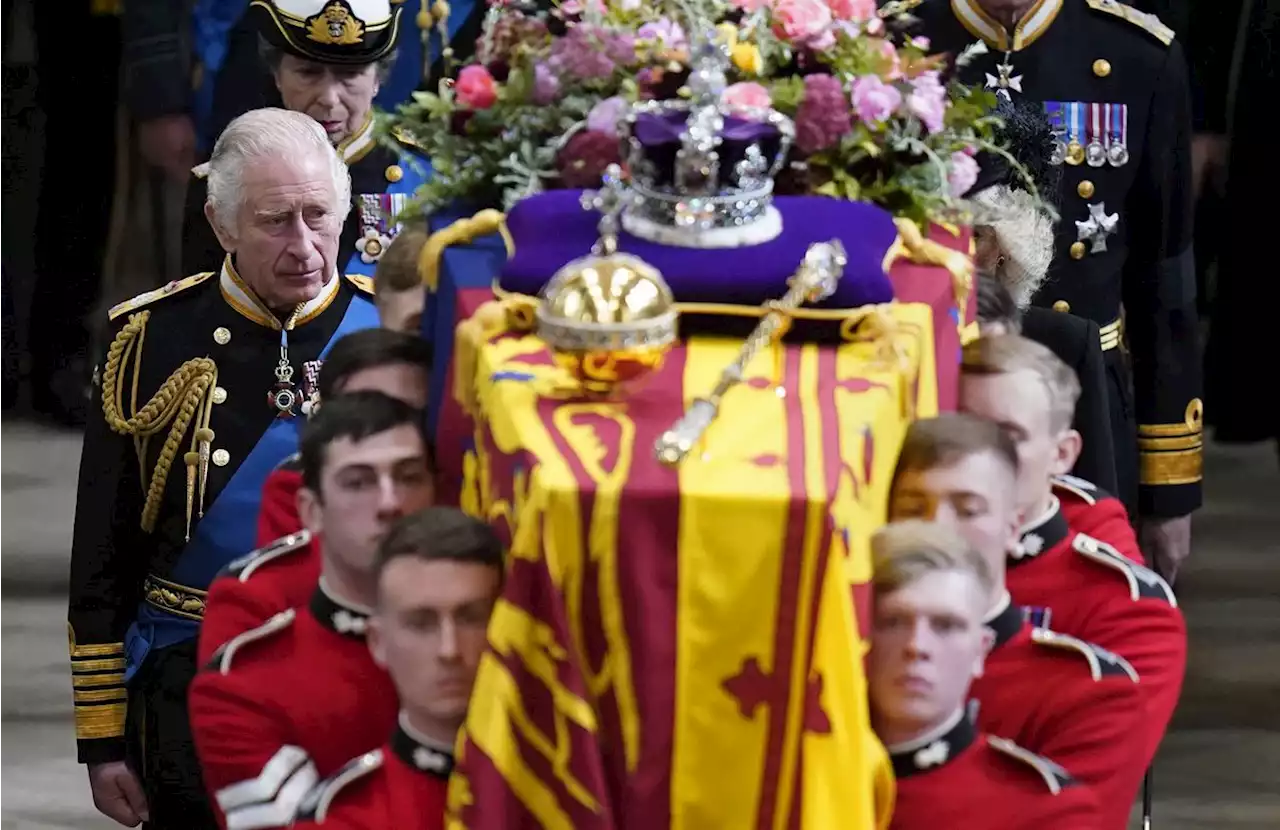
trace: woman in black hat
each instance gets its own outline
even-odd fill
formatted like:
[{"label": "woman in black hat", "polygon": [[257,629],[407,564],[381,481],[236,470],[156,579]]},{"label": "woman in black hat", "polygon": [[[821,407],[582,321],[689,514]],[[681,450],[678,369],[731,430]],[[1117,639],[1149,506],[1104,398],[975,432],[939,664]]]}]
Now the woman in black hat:
[{"label": "woman in black hat", "polygon": [[[396,59],[396,45],[406,24],[402,5],[385,0],[252,0],[246,17],[258,31],[260,55],[270,71],[284,108],[306,113],[319,123],[351,170],[353,206],[343,230],[338,262],[344,273],[371,276],[378,259],[398,230],[393,217],[430,172],[429,161],[409,147],[387,148],[374,135],[373,101]],[[206,193],[203,165],[197,167],[188,193],[183,235],[183,273],[194,273],[217,268],[224,254],[204,216]],[[416,27],[410,23],[409,37],[417,37]]]}]

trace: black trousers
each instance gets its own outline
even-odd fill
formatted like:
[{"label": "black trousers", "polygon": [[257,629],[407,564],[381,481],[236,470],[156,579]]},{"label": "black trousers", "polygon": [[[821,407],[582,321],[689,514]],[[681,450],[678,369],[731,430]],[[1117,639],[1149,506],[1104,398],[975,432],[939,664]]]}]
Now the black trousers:
[{"label": "black trousers", "polygon": [[1131,372],[1126,353],[1120,347],[1105,352],[1107,365],[1108,389],[1108,403],[1110,411],[1115,454],[1114,458],[1117,484],[1116,496],[1123,502],[1132,520],[1138,517],[1139,459],[1137,440],[1137,423]]},{"label": "black trousers", "polygon": [[212,807],[204,786],[194,746],[187,708],[188,688],[197,671],[196,641],[192,639],[169,647],[152,650],[130,684],[127,731],[130,741],[130,764],[142,780],[151,820],[144,826],[151,830],[218,830]]},{"label": "black trousers", "polygon": [[[79,381],[88,381],[89,317],[100,291],[115,177],[115,145],[121,44],[118,17],[90,15],[88,3],[34,2],[33,7],[38,53],[38,99],[45,116],[45,152],[35,230],[36,281],[32,298],[28,342],[34,403],[39,410],[84,406],[74,393]],[[69,369],[82,376],[58,393],[55,375]]]}]

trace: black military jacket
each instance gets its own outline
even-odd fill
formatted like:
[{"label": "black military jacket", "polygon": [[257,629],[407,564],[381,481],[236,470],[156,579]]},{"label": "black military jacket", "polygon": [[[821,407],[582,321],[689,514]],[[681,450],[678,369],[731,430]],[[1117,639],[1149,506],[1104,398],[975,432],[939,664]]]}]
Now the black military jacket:
[{"label": "black military jacket", "polygon": [[[1033,302],[1086,317],[1102,327],[1104,349],[1112,362],[1125,360],[1122,339],[1131,362],[1135,413],[1124,413],[1130,424],[1136,417],[1140,457],[1138,506],[1142,515],[1170,517],[1188,514],[1200,505],[1202,422],[1201,375],[1192,248],[1190,168],[1190,112],[1186,62],[1171,30],[1152,17],[1113,0],[1036,0],[1011,34],[981,9],[977,0],[926,0],[912,12],[921,19],[920,32],[931,38],[933,51],[955,54],[981,39],[990,50],[961,71],[960,78],[1012,96],[1043,102],[1059,136],[1064,178],[1056,200],[1062,217],[1057,230],[1055,259],[1049,277]],[[1111,406],[1129,406],[1122,398]]]},{"label": "black military jacket", "polygon": [[90,417],[81,457],[72,552],[68,622],[79,755],[82,762],[114,760],[124,757],[125,675],[142,657],[126,632],[149,613],[159,621],[148,626],[145,639],[154,647],[181,641],[197,632],[209,579],[228,562],[252,549],[261,481],[279,461],[296,450],[296,432],[325,346],[348,329],[371,326],[376,319],[367,278],[334,277],[316,298],[301,308],[287,337],[288,363],[294,368],[295,418],[282,418],[271,396],[280,390],[276,373],[281,357],[282,323],[254,298],[227,260],[221,272],[194,274],[111,309],[111,345],[95,373],[97,417]]}]

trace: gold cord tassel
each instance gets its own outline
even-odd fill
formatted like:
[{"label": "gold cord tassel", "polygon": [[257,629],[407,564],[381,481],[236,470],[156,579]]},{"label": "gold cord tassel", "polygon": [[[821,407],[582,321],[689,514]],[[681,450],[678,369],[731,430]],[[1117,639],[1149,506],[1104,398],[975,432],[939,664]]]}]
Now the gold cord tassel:
[{"label": "gold cord tassel", "polygon": [[184,461],[186,465],[186,509],[185,514],[186,520],[185,541],[190,542],[192,518],[197,476],[197,468],[199,461],[199,454],[195,452],[187,452],[184,456]]},{"label": "gold cord tassel", "polygon": [[211,444],[214,439],[214,432],[206,426],[196,430],[195,439],[198,447],[197,454],[199,478],[199,504],[198,515],[203,519],[208,470],[211,454]]}]

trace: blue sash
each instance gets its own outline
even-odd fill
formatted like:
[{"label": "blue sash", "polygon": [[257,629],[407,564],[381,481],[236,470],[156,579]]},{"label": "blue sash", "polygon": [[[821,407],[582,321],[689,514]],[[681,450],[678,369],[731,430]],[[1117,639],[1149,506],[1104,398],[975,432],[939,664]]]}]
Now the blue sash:
[{"label": "blue sash", "polygon": [[[276,418],[271,424],[196,525],[169,579],[179,584],[199,589],[205,589],[223,567],[254,548],[257,515],[266,478],[279,462],[297,450],[302,418]],[[126,665],[125,682],[129,682],[151,649],[170,646],[199,635],[199,622],[162,611],[144,601],[139,606],[137,617],[125,636]],[[377,327],[377,314],[373,304],[361,295],[352,299],[342,320],[321,353],[322,359],[340,337],[357,330]]]},{"label": "blue sash", "polygon": [[[380,217],[371,223],[367,222],[363,209],[364,194],[357,194],[355,207],[360,225],[358,240],[371,229],[379,233],[379,244],[384,250],[399,230],[396,214],[403,208],[405,202],[432,175],[429,159],[403,148],[398,161],[402,174],[400,181],[389,183],[380,200]],[[365,262],[363,253],[358,247],[349,259],[344,273],[373,277],[377,261]]]},{"label": "blue sash", "polygon": [[[447,393],[446,382],[451,361],[457,310],[458,290],[491,287],[506,260],[506,247],[500,235],[491,234],[475,240],[471,245],[447,247],[443,254],[436,291],[428,294],[422,325],[422,336],[433,345],[434,353],[427,412],[428,435],[435,437],[442,404]],[[433,233],[448,226],[455,220],[472,216],[476,211],[451,209],[434,215],[429,226]]]},{"label": "blue sash", "polygon": [[229,34],[248,10],[249,0],[197,0],[191,13],[193,59],[201,66],[200,82],[193,91],[193,118],[202,148],[212,144],[217,137],[205,135],[212,112],[215,81],[227,57]]}]

